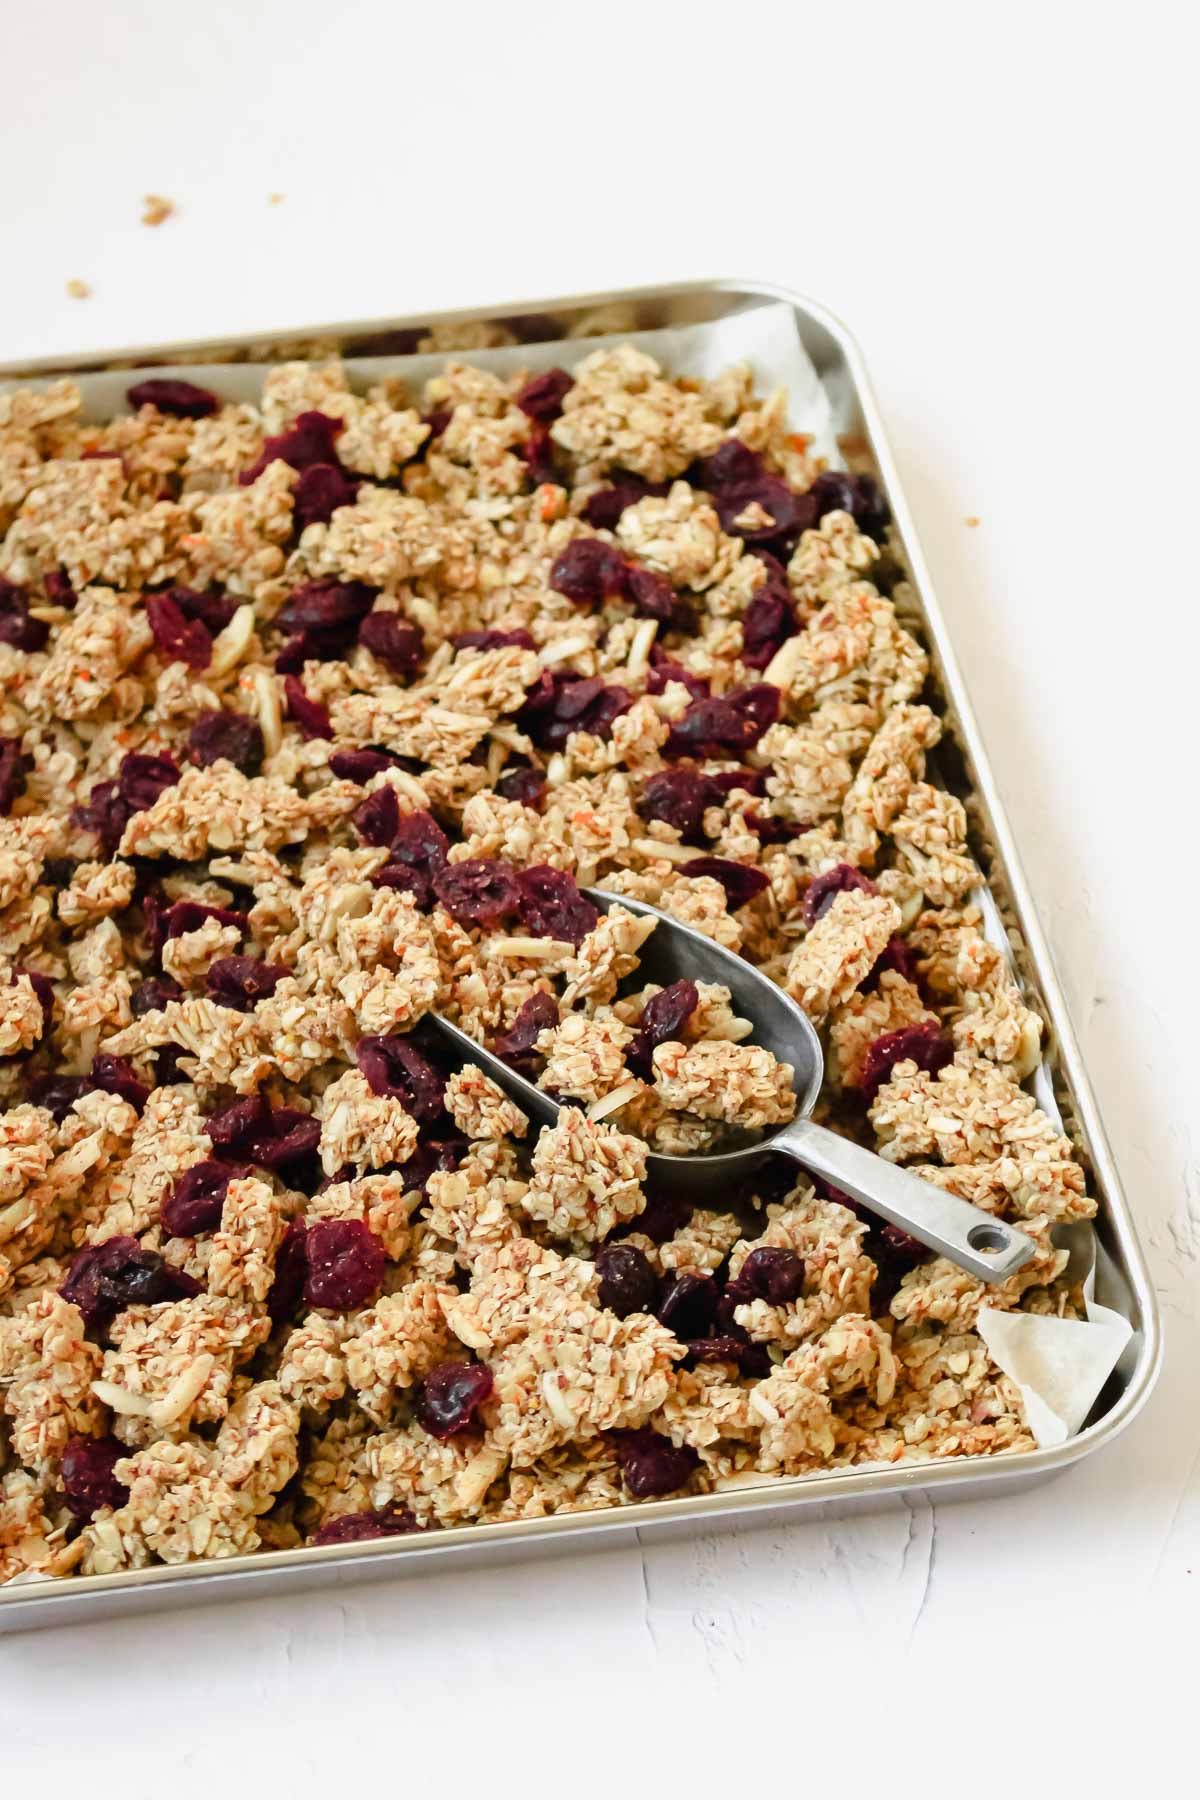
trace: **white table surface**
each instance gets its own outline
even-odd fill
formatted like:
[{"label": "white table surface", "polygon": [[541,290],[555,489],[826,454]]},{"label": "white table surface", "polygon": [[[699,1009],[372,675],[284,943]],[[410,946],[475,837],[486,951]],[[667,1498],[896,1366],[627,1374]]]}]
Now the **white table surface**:
[{"label": "white table surface", "polygon": [[[1167,1368],[1151,1405],[1116,1445],[1047,1486],[997,1501],[893,1507],[849,1521],[830,1517],[481,1572],[0,1640],[0,1791],[130,1795],[313,1792],[384,1778],[402,1794],[448,1782],[496,1793],[692,1791],[719,1783],[955,1790],[1167,1768],[1191,1788],[1200,1554],[1200,1058],[1197,912],[1196,482],[1191,69],[1181,6],[973,5],[474,6],[211,0],[205,5],[70,2],[8,10],[0,129],[3,358],[504,300],[719,273],[771,278],[821,298],[862,342],[1153,1266],[1166,1324]],[[138,223],[147,190],[175,198],[179,214],[156,231]],[[93,285],[87,302],[65,297],[72,276]]]}]

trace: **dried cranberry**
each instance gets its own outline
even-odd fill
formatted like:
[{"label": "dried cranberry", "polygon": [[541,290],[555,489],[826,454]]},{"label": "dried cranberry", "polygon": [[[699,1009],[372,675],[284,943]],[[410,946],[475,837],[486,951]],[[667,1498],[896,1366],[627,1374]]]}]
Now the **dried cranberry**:
[{"label": "dried cranberry", "polygon": [[102,1508],[119,1509],[129,1498],[129,1489],[115,1477],[115,1464],[129,1454],[128,1448],[113,1436],[95,1437],[71,1435],[64,1446],[61,1462],[61,1485],[66,1506],[77,1519],[86,1523]]},{"label": "dried cranberry", "polygon": [[157,1049],[154,1054],[155,1074],[155,1084],[160,1087],[192,1082],[192,1076],[181,1067],[181,1058],[189,1053],[181,1046],[168,1042]]},{"label": "dried cranberry", "polygon": [[96,1246],[90,1246],[77,1253],[59,1293],[79,1308],[89,1332],[103,1327],[120,1311],[134,1305],[153,1305],[178,1296],[186,1289],[186,1277],[181,1287],[181,1271],[173,1270],[157,1252],[143,1248],[134,1236],[115,1236]]},{"label": "dried cranberry", "polygon": [[743,751],[752,747],[778,717],[780,702],[780,690],[768,684],[757,685],[722,696],[696,700],[672,727],[667,746],[669,754],[718,755],[725,751]]},{"label": "dried cranberry", "polygon": [[469,1147],[468,1140],[458,1137],[427,1139],[423,1137],[411,1157],[398,1170],[405,1183],[405,1192],[417,1191],[426,1193],[430,1177],[437,1172],[451,1172],[459,1166]]},{"label": "dried cranberry", "polygon": [[770,1359],[765,1347],[754,1343],[746,1334],[733,1330],[709,1337],[688,1341],[683,1367],[691,1368],[700,1364],[723,1363],[735,1363],[742,1375],[760,1378],[770,1373]]},{"label": "dried cranberry", "polygon": [[873,882],[852,865],[842,863],[814,878],[805,893],[803,907],[804,922],[809,929],[828,912],[839,894],[855,890],[873,894],[877,891]]},{"label": "dried cranberry", "polygon": [[213,960],[206,973],[206,988],[213,999],[225,1007],[242,1012],[252,1011],[258,1000],[272,996],[280,980],[290,973],[286,966],[269,964],[248,956],[233,955]]},{"label": "dried cranberry", "polygon": [[663,1244],[673,1237],[689,1223],[695,1209],[693,1204],[680,1194],[671,1192],[662,1186],[650,1190],[645,1209],[629,1227],[620,1228],[614,1235],[614,1241],[634,1230],[657,1244]]},{"label": "dried cranberry", "polygon": [[216,1229],[220,1224],[225,1199],[231,1182],[251,1175],[251,1167],[205,1160],[185,1170],[161,1202],[160,1217],[163,1230],[171,1237],[192,1237]]},{"label": "dried cranberry", "polygon": [[713,454],[699,460],[692,471],[695,484],[715,495],[733,487],[742,487],[760,478],[765,473],[761,457],[736,437],[724,441]]},{"label": "dried cranberry", "polygon": [[886,971],[897,973],[920,990],[921,982],[915,954],[906,940],[901,936],[893,934],[871,970],[860,985],[861,991],[867,992],[877,990],[880,975]]},{"label": "dried cranberry", "polygon": [[693,673],[656,644],[651,649],[651,665],[647,678],[647,691],[652,694],[662,694],[670,683],[675,682],[685,687],[693,700],[701,700],[709,697],[710,685],[707,679]]},{"label": "dried cranberry", "polygon": [[517,802],[532,809],[536,810],[546,790],[546,781],[543,772],[529,764],[509,769],[496,782],[496,791],[502,798]]},{"label": "dried cranberry", "polygon": [[162,794],[179,782],[180,772],[173,759],[166,755],[156,756],[134,753],[130,753],[123,758],[118,773],[118,791],[131,813],[149,809]]},{"label": "dried cranberry", "polygon": [[583,509],[583,518],[596,529],[614,531],[625,509],[649,496],[663,497],[669,492],[670,482],[648,483],[638,476],[622,472],[616,472],[612,486],[599,490],[590,496]]},{"label": "dried cranberry", "polygon": [[910,1060],[928,1074],[935,1075],[953,1060],[954,1044],[943,1035],[935,1022],[929,1021],[881,1035],[869,1046],[864,1061],[859,1087],[868,1105],[874,1101],[882,1085],[890,1079],[897,1064]]},{"label": "dried cranberry", "polygon": [[356,1062],[374,1094],[397,1098],[408,1113],[418,1120],[430,1121],[440,1116],[444,1106],[444,1077],[403,1035],[362,1037],[356,1047]]},{"label": "dried cranberry", "polygon": [[648,569],[631,567],[627,572],[626,592],[636,614],[641,617],[657,619],[663,626],[681,630],[693,630],[696,623],[694,608],[677,593],[666,578]]},{"label": "dried cranberry", "polygon": [[34,652],[43,649],[49,637],[49,626],[47,622],[30,617],[28,599],[23,588],[0,576],[0,642],[27,652]]},{"label": "dried cranberry", "polygon": [[250,485],[273,461],[282,460],[298,471],[320,464],[338,466],[335,441],[344,428],[344,421],[315,411],[306,411],[298,416],[290,428],[275,436],[267,438],[259,458],[238,476],[241,485]]},{"label": "dried cranberry", "polygon": [[143,982],[132,992],[130,1005],[133,1017],[141,1017],[150,1012],[162,1010],[171,1002],[180,1000],[183,996],[183,990],[178,982],[167,976],[151,977]]},{"label": "dried cranberry", "polygon": [[168,593],[150,595],[146,602],[146,613],[158,650],[168,659],[181,661],[190,667],[199,670],[207,668],[212,658],[213,638],[207,627],[198,620],[188,620],[176,600]]},{"label": "dried cranberry", "polygon": [[70,609],[75,606],[77,598],[75,590],[65,571],[61,568],[47,572],[43,578],[43,592],[49,603]]},{"label": "dried cranberry", "polygon": [[384,1246],[363,1221],[352,1220],[321,1220],[309,1226],[306,1239],[307,1275],[304,1286],[304,1298],[309,1305],[343,1311],[366,1306],[377,1296],[382,1283],[386,1261]]},{"label": "dried cranberry", "polygon": [[743,644],[742,659],[748,666],[761,669],[768,665],[781,646],[799,631],[799,621],[785,573],[778,562],[764,553],[762,557],[768,568],[767,579],[755,592],[743,616]]},{"label": "dried cranberry", "polygon": [[563,398],[573,385],[574,377],[562,368],[554,368],[528,381],[516,395],[516,406],[530,418],[545,424],[551,423],[561,415]]},{"label": "dried cranberry", "polygon": [[396,677],[411,678],[419,671],[425,642],[419,629],[406,621],[397,612],[376,610],[366,616],[359,627],[358,641],[383,663]]},{"label": "dried cranberry", "polygon": [[175,378],[150,378],[128,387],[126,398],[131,408],[136,409],[144,405],[150,405],[163,414],[180,418],[199,419],[209,417],[219,410],[220,402],[216,393],[183,380]]},{"label": "dried cranberry", "polygon": [[550,570],[549,585],[576,604],[600,606],[609,596],[622,597],[626,590],[626,561],[615,548],[598,538],[578,538],[569,543],[555,558]]},{"label": "dried cranberry", "polygon": [[519,872],[516,878],[520,896],[520,909],[522,920],[532,935],[557,939],[571,944],[577,948],[599,921],[599,910],[580,890],[570,874],[547,865],[535,865]]},{"label": "dried cranberry", "polygon": [[50,1112],[56,1123],[61,1124],[70,1112],[75,1102],[91,1089],[87,1076],[39,1075],[26,1082],[26,1093],[31,1104],[41,1107]]},{"label": "dried cranberry", "polygon": [[443,435],[453,416],[453,407],[444,409],[436,409],[424,417],[423,421],[429,428],[429,437],[426,443],[432,443]]},{"label": "dried cranberry", "polygon": [[517,1066],[531,1063],[534,1057],[536,1041],[541,1032],[556,1026],[559,1019],[559,1006],[553,995],[539,991],[530,996],[519,1009],[508,1032],[497,1038],[494,1044],[495,1053],[506,1061]]},{"label": "dried cranberry", "polygon": [[463,926],[494,924],[519,910],[522,893],[510,865],[496,859],[477,858],[446,865],[435,873],[432,884],[436,896],[457,923]]},{"label": "dried cranberry", "polygon": [[632,697],[624,687],[607,685],[598,677],[582,677],[572,674],[552,676],[544,673],[538,685],[531,691],[518,719],[525,730],[545,749],[561,749],[573,732],[586,732],[606,740],[611,736],[612,721],[632,705]]},{"label": "dried cranberry", "polygon": [[124,1057],[103,1053],[95,1056],[90,1073],[90,1081],[93,1088],[115,1095],[130,1104],[140,1113],[149,1097],[150,1088],[138,1078],[132,1064]]},{"label": "dried cranberry", "polygon": [[331,754],[329,764],[331,771],[335,777],[364,785],[376,775],[386,769],[399,766],[399,758],[392,752],[374,749],[339,750]]},{"label": "dried cranberry", "polygon": [[530,483],[535,486],[544,485],[564,485],[564,479],[558,467],[556,455],[556,447],[547,427],[535,422],[529,438],[518,446],[518,453],[526,464]]},{"label": "dried cranberry", "polygon": [[687,1484],[699,1461],[697,1452],[689,1446],[675,1446],[670,1439],[649,1428],[617,1431],[611,1434],[626,1487],[632,1497],[639,1500],[656,1498],[675,1492]]},{"label": "dried cranberry", "polygon": [[293,1315],[301,1299],[307,1274],[307,1229],[302,1218],[293,1218],[289,1223],[276,1255],[272,1284],[266,1302],[268,1314],[275,1324],[279,1324]]},{"label": "dried cranberry", "polygon": [[8,816],[15,801],[25,790],[25,771],[27,760],[20,737],[0,737],[0,816]]},{"label": "dried cranberry", "polygon": [[449,844],[444,832],[427,811],[400,816],[390,838],[389,863],[372,877],[373,885],[400,889],[412,893],[418,907],[428,906],[432,899],[434,875],[446,865]]},{"label": "dried cranberry", "polygon": [[244,932],[248,922],[246,913],[240,911],[213,906],[203,902],[183,900],[173,903],[163,915],[162,926],[164,940],[176,938],[199,929],[209,920],[214,920],[221,926],[234,926]]},{"label": "dried cranberry", "polygon": [[692,878],[707,876],[716,879],[724,887],[728,908],[735,910],[744,906],[768,888],[768,878],[762,871],[752,866],[728,859],[704,855],[681,865],[680,874]]},{"label": "dried cranberry", "polygon": [[716,1321],[720,1290],[712,1276],[691,1272],[677,1272],[665,1276],[661,1287],[655,1312],[661,1323],[680,1340],[691,1340],[709,1335]]},{"label": "dried cranberry", "polygon": [[652,1057],[654,1049],[662,1043],[679,1040],[686,1024],[699,1004],[698,987],[689,979],[681,979],[652,996],[643,1006],[638,1032],[626,1048],[626,1060],[629,1066],[646,1080],[652,1080],[654,1075]]},{"label": "dried cranberry", "polygon": [[750,1252],[744,1260],[737,1279],[752,1299],[762,1299],[775,1306],[786,1306],[802,1296],[805,1277],[805,1261],[795,1252],[784,1247],[764,1246]]},{"label": "dried cranberry", "polygon": [[[761,474],[752,480],[727,487],[714,494],[713,499],[723,531],[740,537],[748,544],[775,544],[782,547],[817,522],[816,504],[807,497],[795,495],[784,480],[769,474]],[[759,525],[740,522],[750,507],[760,508],[766,517]]]},{"label": "dried cranberry", "polygon": [[367,1541],[420,1532],[424,1529],[408,1508],[390,1506],[382,1509],[338,1515],[322,1524],[309,1540],[310,1545],[319,1546]]},{"label": "dried cranberry", "polygon": [[529,631],[519,628],[509,631],[492,629],[463,631],[455,635],[451,641],[455,651],[473,649],[484,651],[507,647],[535,648],[534,641]]},{"label": "dried cranberry", "polygon": [[640,809],[648,819],[661,821],[675,828],[684,841],[694,841],[704,837],[703,820],[705,812],[720,799],[710,778],[696,770],[680,769],[662,772],[651,777],[646,786]]},{"label": "dried cranberry", "polygon": [[600,1278],[599,1303],[622,1319],[633,1313],[652,1312],[657,1295],[658,1280],[653,1267],[643,1252],[633,1245],[615,1243],[602,1245],[596,1253],[595,1266]]},{"label": "dried cranberry", "polygon": [[187,620],[200,622],[214,638],[230,623],[237,609],[237,602],[218,592],[175,586],[165,591],[167,596],[173,600]]},{"label": "dried cranberry", "polygon": [[257,775],[261,769],[265,753],[263,734],[257,721],[242,713],[209,710],[200,714],[191,727],[187,742],[186,756],[196,766],[207,767],[223,758],[248,777]]},{"label": "dried cranberry", "polygon": [[850,513],[861,531],[877,540],[882,535],[891,517],[889,508],[874,477],[868,473],[852,474],[833,470],[824,472],[817,477],[805,497],[816,503],[818,519],[835,509]]},{"label": "dried cranberry", "polygon": [[760,815],[756,810],[751,809],[742,814],[744,822],[765,846],[773,846],[790,842],[799,834],[799,827],[786,819]]},{"label": "dried cranberry", "polygon": [[377,789],[362,802],[352,815],[353,824],[363,843],[373,847],[382,847],[391,843],[399,827],[400,813],[396,790],[388,784]]},{"label": "dried cranberry", "polygon": [[439,1364],[429,1371],[420,1385],[414,1408],[416,1420],[431,1437],[443,1441],[466,1429],[471,1423],[479,1407],[492,1393],[494,1384],[491,1371],[485,1364],[459,1361]]},{"label": "dried cranberry", "polygon": [[293,1108],[273,1108],[262,1095],[255,1095],[235,1102],[207,1119],[207,1131],[214,1148],[224,1160],[246,1161],[275,1171],[301,1163],[315,1152],[320,1140],[320,1122],[310,1115]]},{"label": "dried cranberry", "polygon": [[276,659],[276,668],[283,673],[298,673],[305,660],[323,660],[343,654],[355,641],[362,623],[370,612],[376,597],[375,590],[360,582],[337,583],[315,582],[296,588],[274,621],[281,630],[294,634]]},{"label": "dried cranberry", "polygon": [[333,729],[328,711],[324,706],[307,695],[297,675],[288,675],[283,679],[287,714],[298,725],[304,740],[333,738]]},{"label": "dried cranberry", "polygon": [[303,469],[293,489],[293,516],[296,529],[302,531],[313,523],[328,523],[336,509],[355,504],[361,482],[347,475],[340,465],[329,463],[315,463]]}]

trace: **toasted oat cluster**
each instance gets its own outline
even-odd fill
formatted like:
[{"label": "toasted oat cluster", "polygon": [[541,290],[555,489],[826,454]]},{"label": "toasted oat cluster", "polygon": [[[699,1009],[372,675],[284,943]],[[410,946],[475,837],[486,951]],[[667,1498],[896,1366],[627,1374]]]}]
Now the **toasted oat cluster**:
[{"label": "toasted oat cluster", "polygon": [[[863,1463],[1016,1451],[1032,1443],[1015,1388],[990,1362],[975,1325],[981,1303],[1069,1314],[1078,1306],[1051,1230],[1092,1211],[1071,1147],[1022,1086],[1039,1059],[1040,1023],[981,924],[964,806],[932,779],[940,721],[922,698],[928,657],[904,617],[880,496],[869,478],[822,469],[739,367],[708,383],[676,378],[630,345],[507,381],[458,360],[416,394],[392,378],[359,392],[335,358],[272,368],[256,409],[175,379],[137,381],[122,417],[87,423],[71,381],[0,395],[0,1578],[101,1572],[615,1505]],[[726,1212],[698,1211],[647,1183],[647,1150],[699,1154],[770,1131],[795,1110],[790,1070],[758,1046],[725,987],[682,980],[664,990],[638,972],[653,923],[620,900],[647,900],[760,966],[804,1005],[828,1045],[823,1119],[1032,1233],[1037,1259],[995,1291],[770,1159]],[[563,1102],[556,1127],[541,1131],[483,1074],[452,1059],[426,1016],[439,1011]],[[582,890],[598,884],[617,898],[604,912]]]}]

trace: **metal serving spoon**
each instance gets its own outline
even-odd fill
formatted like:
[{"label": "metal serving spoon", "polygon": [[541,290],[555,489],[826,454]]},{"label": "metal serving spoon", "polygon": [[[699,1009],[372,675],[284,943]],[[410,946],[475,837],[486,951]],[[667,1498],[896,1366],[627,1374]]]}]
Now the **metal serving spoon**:
[{"label": "metal serving spoon", "polygon": [[[692,1202],[720,1202],[751,1186],[753,1171],[767,1153],[784,1154],[985,1283],[1000,1283],[1028,1261],[1037,1247],[1025,1233],[812,1121],[810,1116],[821,1086],[825,1064],[820,1040],[805,1012],[785,991],[746,960],[646,902],[594,888],[583,890],[602,911],[616,904],[634,914],[653,917],[658,924],[639,951],[638,982],[667,985],[684,978],[721,984],[730,991],[735,1009],[754,1023],[753,1039],[792,1067],[798,1109],[794,1118],[741,1150],[685,1156],[648,1153],[647,1177]],[[433,1013],[429,1019],[468,1061],[483,1069],[538,1125],[554,1125],[560,1104],[442,1016]]]}]

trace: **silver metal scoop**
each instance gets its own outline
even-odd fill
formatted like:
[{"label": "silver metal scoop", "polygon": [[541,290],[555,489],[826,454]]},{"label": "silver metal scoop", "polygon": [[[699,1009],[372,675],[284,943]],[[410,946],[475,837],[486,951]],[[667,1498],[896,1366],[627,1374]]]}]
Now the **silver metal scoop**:
[{"label": "silver metal scoop", "polygon": [[[720,984],[730,991],[735,1010],[754,1023],[753,1040],[792,1066],[798,1112],[790,1122],[765,1133],[747,1148],[689,1156],[648,1153],[647,1179],[693,1202],[719,1206],[752,1188],[752,1173],[767,1153],[784,1154],[985,1283],[1000,1283],[1027,1262],[1037,1247],[1023,1232],[818,1124],[809,1117],[821,1087],[825,1062],[818,1034],[800,1006],[751,963],[646,902],[594,888],[583,890],[602,911],[614,906],[657,920],[656,928],[640,949],[637,982],[667,985],[684,978]],[[439,1014],[429,1018],[469,1061],[483,1069],[539,1125],[554,1125],[560,1109],[558,1102]]]}]

